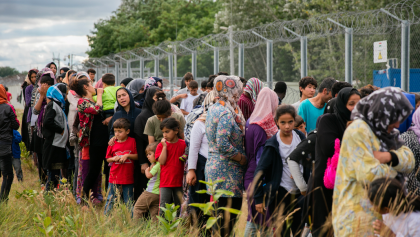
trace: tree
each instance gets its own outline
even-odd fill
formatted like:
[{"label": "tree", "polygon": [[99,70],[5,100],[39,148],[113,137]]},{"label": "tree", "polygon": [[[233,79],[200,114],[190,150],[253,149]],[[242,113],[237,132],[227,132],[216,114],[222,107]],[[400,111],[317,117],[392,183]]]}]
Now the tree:
[{"label": "tree", "polygon": [[7,66],[5,66],[1,67],[0,65],[0,77],[5,77],[13,75],[15,75],[19,74],[19,71],[17,69]]}]

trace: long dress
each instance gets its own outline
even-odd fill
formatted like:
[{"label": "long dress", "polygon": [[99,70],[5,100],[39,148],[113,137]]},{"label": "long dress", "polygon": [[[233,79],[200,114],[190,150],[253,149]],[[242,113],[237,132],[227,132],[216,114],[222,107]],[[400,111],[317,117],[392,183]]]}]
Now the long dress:
[{"label": "long dress", "polygon": [[354,121],[345,131],[341,145],[340,155],[337,170],[334,190],[332,214],[333,220],[334,235],[342,237],[353,236],[363,237],[366,236],[373,236],[372,222],[376,219],[381,220],[382,216],[378,213],[374,211],[369,199],[365,198],[365,185],[380,177],[390,177],[394,178],[398,172],[406,174],[412,171],[415,165],[414,156],[410,149],[405,146],[393,151],[397,156],[399,161],[398,165],[392,167],[387,164],[381,164],[373,155],[373,151],[378,151],[380,147],[380,141],[373,132],[367,123],[359,119]]}]

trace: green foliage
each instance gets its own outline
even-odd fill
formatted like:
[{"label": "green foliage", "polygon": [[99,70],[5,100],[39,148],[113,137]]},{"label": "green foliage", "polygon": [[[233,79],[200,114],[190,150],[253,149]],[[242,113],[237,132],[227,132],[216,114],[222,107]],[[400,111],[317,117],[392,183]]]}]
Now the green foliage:
[{"label": "green foliage", "polygon": [[37,217],[33,218],[33,219],[38,225],[38,230],[47,237],[52,236],[53,234],[53,230],[55,226],[51,224],[52,222],[52,221],[51,217],[50,217],[45,214],[45,212],[41,212],[43,213],[37,213]]},{"label": "green foliage", "polygon": [[179,205],[175,206],[174,204],[169,204],[167,203],[165,204],[166,208],[162,207],[159,208],[164,212],[164,218],[160,216],[156,216],[161,224],[161,228],[165,235],[167,235],[177,230],[177,228],[182,220],[182,218],[177,218],[177,210],[179,209]]},{"label": "green foliage", "polygon": [[19,74],[19,71],[17,69],[7,66],[0,66],[0,78],[3,77],[5,77]]},{"label": "green foliage", "polygon": [[[218,207],[217,202],[222,195],[227,196],[233,196],[234,194],[233,192],[225,190],[217,189],[215,185],[218,183],[224,182],[224,180],[220,179],[213,181],[210,179],[208,182],[201,180],[198,181],[205,184],[209,187],[210,191],[200,190],[195,192],[201,194],[207,193],[213,196],[214,201],[205,203],[193,203],[188,206],[196,207],[202,210],[205,215],[210,216],[206,224],[206,229],[212,228],[218,221],[222,217],[217,215],[218,210],[222,210],[227,211],[233,214],[240,215],[241,211],[236,209],[224,207]],[[217,225],[220,226],[220,224]]]},{"label": "green foliage", "polygon": [[24,190],[21,192],[16,191],[15,198],[18,199],[23,198],[27,200],[31,203],[34,203],[35,201],[35,197],[39,194],[38,191],[34,190]]}]

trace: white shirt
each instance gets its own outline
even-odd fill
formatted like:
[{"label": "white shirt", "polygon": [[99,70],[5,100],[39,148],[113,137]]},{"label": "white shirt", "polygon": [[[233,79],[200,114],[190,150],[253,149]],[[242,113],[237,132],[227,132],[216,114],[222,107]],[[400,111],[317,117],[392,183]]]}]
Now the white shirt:
[{"label": "white shirt", "polygon": [[300,100],[296,102],[291,105],[296,109],[296,114],[297,112],[299,107],[302,102]]},{"label": "white shirt", "polygon": [[384,224],[388,226],[394,233],[397,237],[409,237],[420,236],[420,213],[418,212],[413,212],[409,213],[402,213],[398,216],[394,216],[390,214],[383,215]]},{"label": "white shirt", "polygon": [[194,96],[189,93],[187,98],[183,99],[181,103],[180,109],[182,109],[187,112],[190,113],[192,111],[193,107],[193,103],[194,99],[198,97],[200,95],[198,94]]},{"label": "white shirt", "polygon": [[[292,131],[293,136],[292,143],[289,145],[285,144],[281,141],[280,134],[280,130],[276,135],[277,140],[279,144],[279,149],[280,155],[282,159],[283,165],[283,170],[282,179],[280,185],[280,186],[284,188],[291,193],[295,194],[300,192],[294,181],[291,177],[291,173],[287,162],[287,158],[290,154],[296,147],[301,141],[301,140],[298,134],[294,131]],[[303,166],[300,165],[301,171],[303,174]]]},{"label": "white shirt", "polygon": [[193,127],[191,131],[190,138],[189,154],[188,161],[188,169],[196,169],[198,158],[198,153],[206,158],[208,158],[208,141],[206,135],[205,127],[205,123],[197,119],[194,123]]}]

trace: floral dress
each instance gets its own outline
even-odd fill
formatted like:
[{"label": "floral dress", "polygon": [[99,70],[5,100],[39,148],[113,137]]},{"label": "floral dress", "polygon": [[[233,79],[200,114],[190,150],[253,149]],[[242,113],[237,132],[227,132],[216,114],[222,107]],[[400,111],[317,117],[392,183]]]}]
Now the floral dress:
[{"label": "floral dress", "polygon": [[380,142],[367,123],[360,119],[354,121],[346,130],[343,137],[337,169],[334,189],[332,213],[333,221],[334,235],[342,237],[351,236],[373,236],[372,222],[376,219],[381,219],[381,215],[374,211],[369,199],[367,199],[364,186],[375,179],[388,176],[394,178],[398,172],[406,174],[412,171],[415,165],[414,156],[410,149],[405,146],[393,151],[398,157],[400,163],[396,166],[392,167],[386,164],[381,164],[373,155],[373,151],[378,151],[380,146]]},{"label": "floral dress", "polygon": [[78,141],[80,146],[83,147],[89,146],[90,142],[90,134],[92,126],[93,120],[94,115],[95,115],[99,114],[102,110],[102,106],[98,106],[92,101],[86,98],[80,98],[77,106],[78,110],[80,123],[80,129]]},{"label": "floral dress", "polygon": [[[209,149],[209,153],[205,169],[205,177],[206,181],[213,180],[224,179],[224,182],[216,184],[216,189],[220,189],[230,191],[234,193],[233,197],[238,198],[242,197],[243,187],[243,180],[245,168],[237,162],[230,159],[240,153],[245,154],[243,146],[243,140],[242,131],[236,122],[229,109],[219,103],[219,102],[209,108],[206,120],[206,134],[208,141]],[[223,195],[221,197],[227,197],[229,196]],[[208,186],[207,189],[210,191]]]}]

